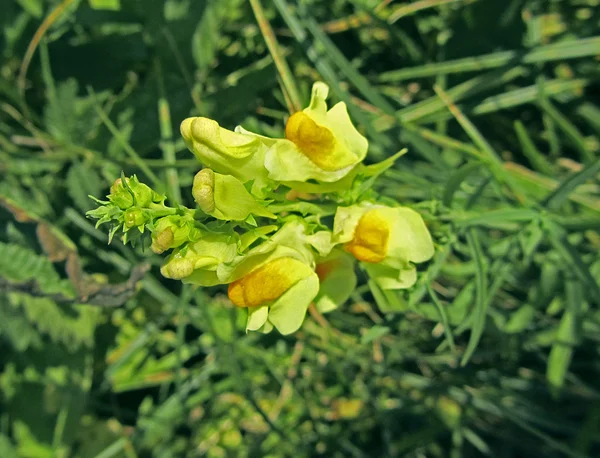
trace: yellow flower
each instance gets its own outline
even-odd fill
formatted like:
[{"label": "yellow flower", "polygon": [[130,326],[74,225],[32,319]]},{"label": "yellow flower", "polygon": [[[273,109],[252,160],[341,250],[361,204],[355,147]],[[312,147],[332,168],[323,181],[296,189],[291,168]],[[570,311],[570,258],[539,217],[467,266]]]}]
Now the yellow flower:
[{"label": "yellow flower", "polygon": [[318,82],[313,85],[311,101],[309,107],[292,115],[287,122],[285,132],[286,138],[273,142],[265,156],[265,166],[269,172],[269,178],[275,180],[293,184],[295,182],[305,182],[310,179],[325,183],[337,182],[349,174],[351,170],[363,160],[367,153],[368,142],[356,129],[349,117],[345,103],[340,102],[328,111],[326,101],[329,89],[324,83]]},{"label": "yellow flower", "polygon": [[272,251],[263,262],[260,261],[264,254],[249,257],[249,264],[256,264],[252,270],[230,284],[228,290],[229,299],[237,306],[247,308],[248,312],[247,330],[260,330],[267,333],[274,327],[282,334],[286,335],[297,331],[303,323],[308,307],[318,293],[319,287],[319,281],[316,273],[304,262],[292,256],[299,256],[291,250],[284,248]]},{"label": "yellow flower", "polygon": [[384,289],[399,289],[411,287],[416,282],[416,269],[413,263],[425,262],[433,256],[434,250],[432,239],[420,215],[413,210],[405,207],[389,207],[367,204],[362,204],[349,207],[338,207],[334,222],[333,241],[344,244],[344,249],[364,264],[365,268],[371,277]]}]

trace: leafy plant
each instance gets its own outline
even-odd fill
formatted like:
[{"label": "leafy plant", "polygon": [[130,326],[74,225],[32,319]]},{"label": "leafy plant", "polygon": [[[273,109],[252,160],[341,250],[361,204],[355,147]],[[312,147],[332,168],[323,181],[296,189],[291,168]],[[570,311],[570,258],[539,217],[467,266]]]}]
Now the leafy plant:
[{"label": "leafy plant", "polygon": [[[598,9],[596,0],[561,0],[375,2],[363,0],[185,1],[18,1],[2,5],[0,48],[0,457],[182,456],[598,456],[598,401],[599,209]],[[416,283],[407,289],[390,290],[373,269],[355,268],[352,253],[319,286],[340,294],[310,310],[299,331],[289,336],[248,332],[247,311],[233,305],[223,284],[198,288],[163,276],[166,248],[180,253],[200,224],[257,236],[255,244],[265,243],[294,214],[309,236],[334,230],[336,209],[352,207],[360,217],[364,201],[392,208],[409,207],[421,216],[436,244],[432,260],[418,264]],[[255,143],[286,138],[285,126],[307,121],[295,113],[308,105],[314,80],[328,84],[333,102],[344,102],[358,133],[368,140],[368,151],[342,189],[323,192],[323,174],[307,182],[305,167],[279,168],[279,172],[302,174],[293,182],[259,172],[237,177],[242,168],[223,170],[208,161],[200,140],[175,134],[183,119],[217,119],[222,130],[241,124]],[[88,196],[106,195],[123,170],[122,196],[131,196],[123,183],[149,186],[151,202],[138,213],[102,204],[112,222],[132,224],[126,239],[138,239],[135,245],[108,238],[82,215],[95,206]],[[241,208],[206,197],[219,186],[240,188],[238,179],[247,193]],[[281,141],[276,158],[294,156],[295,147]],[[307,245],[317,263],[321,239]],[[191,148],[212,171],[196,176],[200,165]],[[409,151],[398,161],[392,155],[405,148]],[[347,247],[360,254],[362,242]],[[169,227],[174,237],[157,236]]]}]

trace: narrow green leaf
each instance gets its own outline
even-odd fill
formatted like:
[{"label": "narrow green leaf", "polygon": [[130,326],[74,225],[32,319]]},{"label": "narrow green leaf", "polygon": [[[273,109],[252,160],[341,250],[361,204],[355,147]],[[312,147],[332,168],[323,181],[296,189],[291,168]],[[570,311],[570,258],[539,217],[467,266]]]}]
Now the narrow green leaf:
[{"label": "narrow green leaf", "polygon": [[368,344],[388,334],[390,331],[389,327],[375,325],[375,326],[371,327],[368,331],[361,336],[361,344]]},{"label": "narrow green leaf", "polygon": [[514,127],[519,141],[521,145],[523,154],[526,156],[534,169],[542,173],[549,175],[553,175],[553,167],[542,153],[538,150],[523,124],[519,119],[514,122]]},{"label": "narrow green leaf", "polygon": [[477,347],[483,333],[485,326],[488,303],[487,300],[487,280],[485,270],[485,263],[478,236],[475,229],[471,229],[466,233],[467,240],[471,254],[476,263],[477,268],[475,278],[476,283],[475,294],[476,294],[473,315],[473,320],[471,328],[471,333],[467,347],[461,360],[461,366],[465,366],[471,358]]},{"label": "narrow green leaf", "polygon": [[381,82],[393,82],[434,76],[445,74],[476,71],[520,63],[531,64],[569,59],[596,55],[600,46],[600,37],[594,37],[586,39],[573,40],[537,47],[527,52],[511,51],[506,51],[488,54],[480,56],[454,60],[421,66],[390,71],[382,73],[379,78]]},{"label": "narrow green leaf", "polygon": [[456,353],[456,348],[454,340],[450,326],[447,313],[445,307],[439,300],[436,294],[429,284],[428,286],[428,292],[439,314],[440,321],[444,329],[444,333],[452,352]]},{"label": "narrow green leaf", "polygon": [[565,231],[555,223],[546,219],[544,222],[544,226],[548,234],[552,244],[565,263],[569,266],[577,277],[582,281],[585,286],[585,291],[589,296],[593,300],[600,306],[600,287],[595,279],[586,263],[582,260],[580,255],[575,248],[567,239]]},{"label": "narrow green leaf", "polygon": [[567,304],[567,307],[561,319],[555,339],[556,339],[549,354],[546,376],[549,383],[555,396],[559,394],[564,384],[568,371],[574,350],[579,341],[580,327],[580,315],[583,299],[581,284],[576,279],[568,278],[565,284]]},{"label": "narrow green leaf", "polygon": [[549,101],[547,99],[543,99],[540,104],[545,113],[551,118],[562,131],[566,137],[580,154],[582,162],[590,162],[594,159],[596,151],[591,151],[586,144],[585,139],[577,127],[564,115]]},{"label": "narrow green leaf", "polygon": [[561,185],[547,196],[542,203],[546,207],[552,209],[557,209],[565,202],[576,188],[589,180],[594,178],[600,171],[600,157],[582,170],[572,175],[560,184]]},{"label": "narrow green leaf", "polygon": [[478,162],[469,162],[462,166],[451,175],[446,184],[442,199],[443,204],[448,207],[451,207],[454,195],[464,181],[476,170],[482,165]]}]

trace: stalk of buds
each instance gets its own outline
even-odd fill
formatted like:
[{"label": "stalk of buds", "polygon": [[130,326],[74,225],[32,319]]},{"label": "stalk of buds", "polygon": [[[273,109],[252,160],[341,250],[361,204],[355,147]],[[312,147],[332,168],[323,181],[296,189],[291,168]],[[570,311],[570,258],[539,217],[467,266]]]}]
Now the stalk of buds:
[{"label": "stalk of buds", "polygon": [[192,193],[198,209],[165,206],[165,198],[132,176],[116,179],[106,201],[96,200],[100,207],[87,213],[89,217],[98,219],[97,225],[110,222],[109,242],[118,230],[122,230],[125,244],[149,236],[151,250],[158,254],[172,250],[160,271],[164,276],[200,286],[228,285],[228,295],[233,304],[248,311],[247,329],[268,332],[275,328],[284,335],[299,330],[311,302],[321,313],[331,311],[348,300],[356,284],[355,264],[359,263],[372,280],[383,290],[410,288],[418,279],[415,264],[429,260],[434,254],[433,242],[421,215],[408,207],[382,205],[370,189],[375,179],[392,165],[403,151],[378,164],[365,166],[362,162],[367,153],[368,143],[351,122],[344,102],[327,109],[328,87],[322,83],[315,83],[309,107],[290,116],[285,129],[285,138],[267,138],[238,127],[233,131],[222,128],[216,121],[200,117],[185,119],[181,125],[181,133],[189,149],[205,167],[194,177]]}]

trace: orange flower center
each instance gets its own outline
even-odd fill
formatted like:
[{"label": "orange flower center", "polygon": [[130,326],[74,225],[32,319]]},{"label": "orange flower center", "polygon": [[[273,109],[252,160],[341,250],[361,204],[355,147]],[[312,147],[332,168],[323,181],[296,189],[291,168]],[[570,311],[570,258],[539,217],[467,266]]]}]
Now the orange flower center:
[{"label": "orange flower center", "polygon": [[295,259],[287,257],[283,257],[272,261],[256,269],[242,278],[231,283],[228,288],[228,295],[231,301],[238,307],[254,307],[259,306],[277,299],[296,283],[306,277],[308,268],[304,263]]},{"label": "orange flower center", "polygon": [[387,254],[387,249],[390,233],[390,229],[388,221],[384,218],[378,210],[374,209],[367,212],[361,217],[355,230],[353,240],[345,244],[345,250],[349,252],[360,261],[372,263],[377,263],[383,260]]},{"label": "orange flower center", "polygon": [[336,162],[336,157],[331,154],[335,151],[336,140],[332,132],[327,128],[319,125],[305,113],[302,110],[293,114],[289,119],[286,125],[285,134],[286,138],[294,143],[300,150],[305,155],[314,163],[321,168],[328,171],[332,171],[340,169],[340,165]]}]

